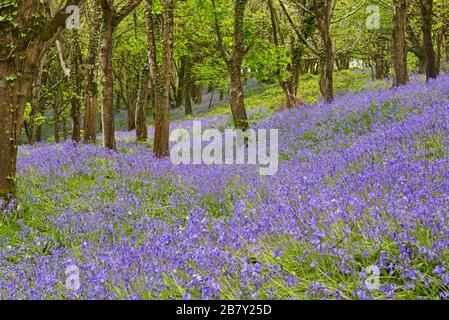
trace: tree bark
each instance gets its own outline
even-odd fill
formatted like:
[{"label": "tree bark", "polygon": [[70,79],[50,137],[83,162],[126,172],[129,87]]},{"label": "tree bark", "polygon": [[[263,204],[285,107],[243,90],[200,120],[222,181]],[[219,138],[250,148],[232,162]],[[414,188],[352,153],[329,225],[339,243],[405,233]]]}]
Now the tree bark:
[{"label": "tree bark", "polygon": [[214,0],[211,1],[214,8],[214,17],[215,29],[217,40],[217,47],[221,55],[227,66],[228,75],[229,95],[230,105],[235,127],[239,129],[245,130],[249,128],[248,117],[246,111],[244,100],[244,93],[242,81],[242,66],[244,57],[248,50],[244,45],[244,23],[245,11],[248,0],[238,0],[234,1],[234,15],[233,46],[232,51],[230,54],[223,40],[219,18],[218,19],[216,5]]},{"label": "tree bark", "polygon": [[113,76],[112,53],[112,40],[116,16],[114,10],[107,5],[102,5],[104,28],[100,51],[100,64],[103,76],[102,87],[102,96],[103,100],[102,107],[103,147],[113,150],[117,149],[116,148],[114,120],[113,95],[113,87],[114,81]]},{"label": "tree bark", "polygon": [[[281,78],[281,70],[279,69],[275,72],[279,83],[285,94],[285,104],[288,109],[303,103],[301,98],[297,97],[297,90],[301,65],[302,49],[301,45],[298,40],[291,36],[290,46],[291,61],[286,68],[287,72],[289,73],[289,77],[286,79]],[[279,34],[278,19],[274,6],[273,0],[268,0],[268,5],[270,13],[272,32],[274,45],[276,46],[280,45],[282,37],[280,33]],[[304,28],[304,12],[303,8],[298,8],[298,19],[300,24],[299,28]],[[300,5],[305,5],[305,0],[301,0]],[[282,2],[283,9],[287,10]]]},{"label": "tree bark", "polygon": [[101,0],[100,5],[102,10],[103,20],[103,32],[100,53],[100,64],[103,76],[102,87],[103,102],[102,107],[102,117],[103,143],[104,147],[112,150],[116,149],[114,117],[114,109],[113,105],[114,101],[114,79],[112,59],[112,45],[113,33],[116,26],[140,4],[142,0],[129,0],[127,5],[118,12],[114,6],[113,1],[105,0]]},{"label": "tree bark", "polygon": [[83,88],[82,84],[83,78],[82,65],[83,65],[81,49],[79,41],[79,35],[77,30],[73,30],[70,35],[71,39],[70,41],[71,57],[71,73],[69,78],[69,82],[71,90],[72,91],[70,96],[72,127],[72,140],[75,144],[81,142],[81,108],[83,92]]},{"label": "tree bark", "polygon": [[[81,63],[82,65],[81,56],[81,49],[79,45],[77,31],[73,31],[72,37],[70,45],[71,61],[66,60],[64,51],[60,39],[56,40],[56,44],[59,54],[60,64],[65,76],[67,77],[70,92],[69,99],[71,107],[72,131],[72,141],[78,144],[81,140],[81,114],[80,110],[81,108],[82,82]],[[63,126],[64,124],[64,140],[66,140],[66,123],[64,118]],[[57,127],[55,125],[55,139],[58,143],[60,139],[56,139],[57,135],[56,131]]]},{"label": "tree bark", "polygon": [[148,49],[149,70],[150,84],[151,82],[153,112],[155,125],[153,152],[156,157],[165,157],[169,156],[169,127],[170,105],[170,92],[173,50],[174,4],[173,0],[163,0],[162,3],[162,39],[163,43],[162,50],[162,59],[159,65],[157,55],[157,49],[155,33],[156,24],[153,12],[153,0],[147,0],[146,14]]},{"label": "tree bark", "polygon": [[244,100],[244,91],[243,86],[241,80],[241,61],[237,59],[238,60],[231,59],[228,63],[229,85],[229,96],[231,107],[233,119],[236,128],[244,130],[249,129],[248,118],[245,107]]},{"label": "tree bark", "polygon": [[10,75],[17,74],[13,64],[9,62],[0,62],[0,119],[3,119],[0,122],[0,199],[8,199],[14,196],[16,191],[15,182],[16,163],[18,144],[18,135],[16,134],[19,126],[17,121],[20,117],[19,113],[22,111],[18,108],[21,104],[25,105],[26,94],[32,80],[32,75],[28,69],[28,74],[21,79],[20,83],[16,83],[12,85],[5,80]]},{"label": "tree bark", "polygon": [[377,54],[379,55],[375,55],[374,60],[375,58],[375,78],[378,80],[382,80],[386,78],[388,74],[388,64],[387,64],[385,56],[382,54]]},{"label": "tree bark", "polygon": [[313,5],[314,16],[315,15],[322,44],[322,51],[320,54],[319,61],[321,69],[320,80],[320,90],[325,101],[329,102],[332,101],[334,96],[333,91],[333,84],[334,58],[333,45],[330,32],[332,13],[334,5],[334,0],[314,0]]},{"label": "tree bark", "polygon": [[348,52],[344,52],[339,54],[338,55],[336,58],[336,62],[338,70],[342,71],[343,70],[349,70],[350,68],[350,56]]},{"label": "tree bark", "polygon": [[96,2],[89,2],[87,5],[87,10],[89,29],[89,37],[87,57],[85,63],[85,99],[84,122],[84,143],[96,143],[97,130],[98,98],[97,71],[97,58],[99,50],[99,45],[98,30],[100,26],[99,14],[99,9]]},{"label": "tree bark", "polygon": [[[17,2],[16,6],[6,6],[0,7],[0,16],[11,16],[11,21],[3,21],[0,31],[0,152],[0,198],[8,199],[15,196],[16,189],[15,180],[18,144],[23,121],[26,99],[33,80],[45,52],[53,41],[66,20],[67,15],[64,10],[57,11],[52,18],[47,16],[47,9],[41,2],[32,0],[23,0]],[[82,1],[74,0],[73,4],[78,4]]]},{"label": "tree bark", "polygon": [[394,86],[398,86],[408,83],[407,60],[406,32],[407,18],[407,0],[394,0],[394,11],[395,9],[393,20],[393,59],[396,78],[395,76]]},{"label": "tree bark", "polygon": [[192,106],[192,99],[191,95],[192,91],[192,81],[193,81],[191,73],[192,73],[192,65],[189,59],[190,58],[186,58],[184,72],[183,71],[182,88],[182,103],[184,106],[185,111],[185,115],[190,115],[193,113]]},{"label": "tree bark", "polygon": [[[128,131],[132,131],[136,129],[136,107],[137,99],[131,99],[134,101],[132,101],[128,104],[127,105],[127,117],[128,123],[127,127]],[[132,102],[136,101],[135,102],[135,103]]]},{"label": "tree bark", "polygon": [[60,142],[61,120],[61,116],[63,109],[63,95],[61,86],[58,86],[55,96],[54,100],[53,111],[53,119],[54,139],[56,143]]},{"label": "tree bark", "polygon": [[437,36],[437,47],[436,60],[436,64],[437,74],[439,74],[441,70],[443,49],[444,44],[445,34],[447,32],[448,26],[445,26],[438,31]]},{"label": "tree bark", "polygon": [[432,78],[437,78],[438,74],[436,63],[435,51],[434,50],[432,38],[433,8],[433,0],[421,0],[420,6],[421,8],[422,28],[423,40],[424,53],[425,65],[426,77],[427,81]]},{"label": "tree bark", "polygon": [[35,143],[37,139],[38,127],[41,125],[37,123],[37,117],[40,115],[42,106],[41,98],[42,94],[43,71],[44,67],[44,60],[43,58],[41,64],[38,69],[36,78],[34,82],[32,90],[31,107],[32,108],[29,121],[28,128],[28,133],[27,142],[31,145]]},{"label": "tree bark", "polygon": [[146,122],[146,111],[148,107],[149,85],[149,74],[148,70],[144,67],[141,72],[140,77],[140,82],[137,102],[136,109],[136,137],[138,142],[144,142],[148,140],[148,128]]}]

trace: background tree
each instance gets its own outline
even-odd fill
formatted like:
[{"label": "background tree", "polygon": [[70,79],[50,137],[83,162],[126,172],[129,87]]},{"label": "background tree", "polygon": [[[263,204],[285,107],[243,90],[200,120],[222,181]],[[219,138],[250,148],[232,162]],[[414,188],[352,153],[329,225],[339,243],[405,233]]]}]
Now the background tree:
[{"label": "background tree", "polygon": [[[18,143],[23,123],[26,100],[35,75],[37,74],[46,50],[54,41],[59,32],[64,25],[68,15],[65,11],[65,6],[56,7],[53,16],[46,2],[30,0],[3,2],[0,7],[0,14],[2,18],[0,22],[0,120],[0,170],[0,198],[6,198],[11,194],[15,194],[15,179]],[[83,1],[72,0],[69,4],[78,4]]]},{"label": "background tree", "polygon": [[425,65],[425,70],[427,81],[431,78],[437,78],[438,72],[436,62],[435,51],[433,45],[432,36],[433,14],[433,0],[419,0],[418,4],[419,4],[421,11],[422,32],[423,38],[423,46]]},{"label": "background tree", "polygon": [[[158,157],[165,157],[169,155],[169,134],[170,100],[170,90],[173,54],[174,3],[173,0],[162,0],[162,8],[156,8],[153,0],[147,0],[146,4],[146,20],[147,26],[148,48],[149,76],[151,87],[151,91],[155,131],[154,136],[153,149],[154,155]],[[159,37],[162,44],[162,51],[160,56],[157,43]],[[158,25],[156,15],[160,14],[161,23]],[[158,26],[162,29],[158,31]]]},{"label": "background tree", "polygon": [[245,10],[248,0],[235,0],[233,6],[234,15],[233,16],[233,24],[232,49],[230,52],[227,45],[224,41],[221,22],[223,20],[219,17],[224,14],[223,5],[219,7],[215,0],[211,0],[213,5],[214,23],[217,42],[217,47],[227,67],[229,82],[229,94],[231,109],[235,127],[240,129],[245,130],[249,127],[248,118],[245,107],[244,98],[244,93],[241,74],[242,70],[243,59],[250,48],[249,46],[245,47],[244,25]]},{"label": "background tree", "polygon": [[398,86],[406,84],[408,82],[407,59],[406,33],[407,19],[407,0],[393,0],[394,15],[393,20],[393,60],[395,75],[394,85]]},{"label": "background tree", "polygon": [[116,149],[114,118],[114,110],[113,106],[114,102],[114,81],[112,57],[113,51],[113,33],[118,24],[136,8],[143,0],[131,0],[123,7],[116,5],[113,0],[100,0],[100,5],[102,12],[103,22],[103,26],[100,53],[100,64],[103,78],[102,83],[102,96],[103,100],[102,109],[102,113],[103,143],[104,147],[112,150]]},{"label": "background tree", "polygon": [[87,54],[85,60],[84,90],[85,94],[84,129],[84,142],[89,143],[96,143],[97,127],[98,101],[98,86],[97,82],[98,64],[99,42],[98,31],[100,27],[100,10],[97,1],[88,1],[86,5],[86,19],[88,39]]}]

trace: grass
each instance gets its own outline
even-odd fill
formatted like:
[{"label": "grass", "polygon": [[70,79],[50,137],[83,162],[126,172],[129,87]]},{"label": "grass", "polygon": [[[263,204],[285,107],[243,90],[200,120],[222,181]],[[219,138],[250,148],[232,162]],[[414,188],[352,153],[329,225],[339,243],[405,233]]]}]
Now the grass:
[{"label": "grass", "polygon": [[[263,119],[267,119],[275,112],[283,108],[285,101],[285,94],[278,84],[272,84],[268,85],[262,85],[254,89],[245,91],[245,105],[246,109],[250,114],[250,123],[254,124]],[[357,69],[338,71],[334,73],[334,86],[335,94],[342,94],[349,91],[356,92],[362,91],[368,87],[381,88],[388,86],[385,81],[371,81],[371,75],[369,71]],[[298,88],[298,93],[303,99],[306,104],[312,105],[321,99],[321,95],[319,85],[319,75],[308,74],[300,76]],[[209,110],[187,117],[186,120],[202,118],[212,116],[230,116],[230,107],[228,103],[214,105]]]}]

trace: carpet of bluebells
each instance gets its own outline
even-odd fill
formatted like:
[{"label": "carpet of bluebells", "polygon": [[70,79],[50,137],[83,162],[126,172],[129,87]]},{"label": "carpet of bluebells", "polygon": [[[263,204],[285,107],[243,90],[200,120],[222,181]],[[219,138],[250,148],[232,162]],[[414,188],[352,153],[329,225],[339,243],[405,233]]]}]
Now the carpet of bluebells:
[{"label": "carpet of bluebells", "polygon": [[[373,90],[341,95],[331,104],[320,103],[277,113],[255,125],[260,128],[279,128],[280,165],[275,176],[260,176],[257,166],[240,165],[228,166],[187,165],[175,166],[168,160],[155,160],[147,146],[132,143],[132,133],[118,133],[119,147],[117,152],[107,151],[97,146],[47,143],[21,147],[18,165],[19,205],[6,208],[0,220],[0,294],[3,299],[369,299],[446,299],[449,292],[449,75],[443,75],[428,84],[417,81],[401,88]],[[68,285],[66,269],[72,265],[79,269],[79,288]],[[229,122],[226,116],[202,119],[203,128],[224,126]],[[373,265],[380,274],[373,280]]]}]

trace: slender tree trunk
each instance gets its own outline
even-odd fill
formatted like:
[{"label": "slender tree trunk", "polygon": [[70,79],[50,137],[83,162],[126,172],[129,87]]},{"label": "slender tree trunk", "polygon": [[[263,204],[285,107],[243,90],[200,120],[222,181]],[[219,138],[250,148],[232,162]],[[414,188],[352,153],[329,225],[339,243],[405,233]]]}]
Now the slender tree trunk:
[{"label": "slender tree trunk", "polygon": [[241,73],[243,61],[246,51],[244,45],[244,23],[245,11],[247,3],[247,0],[236,0],[234,7],[234,33],[233,37],[234,41],[234,47],[227,64],[229,77],[229,96],[234,123],[235,127],[239,129],[246,130],[249,128],[249,123],[244,101],[244,91],[242,81],[242,73]]},{"label": "slender tree trunk", "polygon": [[188,58],[187,56],[183,56],[179,59],[180,61],[180,66],[178,71],[177,80],[177,87],[175,92],[176,100],[176,107],[180,107],[183,106],[183,94],[184,90],[183,88],[185,81],[184,82],[185,76],[185,74],[186,62]]},{"label": "slender tree trunk", "polygon": [[248,118],[245,107],[244,100],[244,91],[243,86],[241,80],[241,60],[234,61],[231,59],[228,64],[229,84],[229,95],[234,124],[235,124],[235,127],[244,130],[249,129]]},{"label": "slender tree trunk", "polygon": [[444,37],[445,37],[446,44],[445,45],[445,60],[448,64],[449,62],[449,35],[446,33]]},{"label": "slender tree trunk", "polygon": [[425,65],[426,77],[427,81],[431,78],[436,78],[438,74],[436,63],[435,51],[434,50],[432,38],[433,10],[433,0],[421,0],[421,11],[422,23],[423,45],[424,49]]},{"label": "slender tree trunk", "polygon": [[87,72],[85,104],[84,130],[84,143],[96,143],[97,125],[97,112],[98,90],[96,80],[96,70],[90,70],[90,68]]},{"label": "slender tree trunk", "polygon": [[394,9],[395,11],[393,21],[393,48],[394,52],[393,57],[395,73],[396,77],[395,78],[394,85],[397,86],[403,85],[408,82],[407,61],[406,31],[407,21],[407,0],[394,0]]},{"label": "slender tree trunk", "polygon": [[61,117],[63,106],[63,99],[61,86],[58,86],[57,92],[56,92],[54,104],[53,109],[53,119],[54,139],[57,144],[58,143],[60,142],[61,121]]},{"label": "slender tree trunk", "polygon": [[[102,0],[100,1],[103,17],[103,34],[100,51],[100,64],[103,75],[102,88],[103,103],[102,108],[102,123],[104,143],[104,147],[112,150],[116,149],[115,131],[114,122],[114,109],[113,105],[114,101],[114,79],[112,59],[113,34],[115,27],[139,5],[142,0],[135,0],[129,1],[127,5],[123,7],[122,6],[118,12],[114,6],[114,1]],[[134,108],[134,103],[132,107]],[[134,116],[132,120],[134,121]]]},{"label": "slender tree trunk", "polygon": [[192,78],[191,74],[192,70],[191,62],[187,59],[185,63],[185,68],[183,77],[182,92],[182,102],[184,106],[186,115],[190,115],[193,113],[192,106],[192,100],[191,96],[192,88]]},{"label": "slender tree trunk", "polygon": [[375,78],[379,80],[382,80],[386,78],[388,73],[388,67],[385,56],[382,54],[380,54],[375,56],[375,68],[376,72]]},{"label": "slender tree trunk", "polygon": [[199,104],[202,104],[203,102],[203,89],[201,85],[199,84],[195,87],[196,91],[195,94],[196,98],[196,102]]},{"label": "slender tree trunk", "polygon": [[31,106],[32,108],[30,116],[29,125],[28,144],[33,145],[36,141],[37,131],[38,127],[37,118],[40,114],[41,110],[41,101],[42,85],[43,75],[44,63],[44,59],[42,59],[42,63],[38,69],[36,78],[33,85],[32,92],[32,99]]},{"label": "slender tree trunk", "polygon": [[321,69],[320,80],[320,88],[323,98],[328,102],[332,101],[334,96],[333,91],[333,80],[334,62],[335,64],[333,49],[333,45],[330,31],[332,14],[334,4],[334,0],[328,0],[320,1],[314,0],[313,7],[314,13],[317,20],[318,29],[320,34],[322,45],[322,52],[319,60]]},{"label": "slender tree trunk", "polygon": [[81,140],[81,112],[80,114],[81,105],[78,98],[72,98],[71,101],[71,109],[72,129],[72,141],[78,144]]},{"label": "slender tree trunk", "polygon": [[324,54],[324,59],[321,59],[320,89],[324,99],[329,102],[333,100],[333,81],[334,61],[334,57],[332,43],[330,36],[330,30],[326,28],[322,35]]},{"label": "slender tree trunk", "polygon": [[62,118],[62,127],[63,137],[63,141],[67,141],[68,137],[68,132],[67,119],[64,115]]},{"label": "slender tree trunk", "polygon": [[83,90],[82,83],[83,79],[82,66],[83,63],[81,49],[79,41],[79,36],[78,31],[74,30],[71,35],[71,42],[70,40],[71,48],[71,74],[69,78],[70,87],[72,91],[70,98],[71,108],[72,130],[72,140],[75,144],[81,142],[81,109]]},{"label": "slender tree trunk", "polygon": [[426,71],[425,70],[425,58],[424,47],[420,38],[416,33],[412,27],[410,23],[407,22],[407,26],[406,35],[408,39],[409,46],[407,47],[409,51],[413,53],[418,59],[418,72],[423,75]]},{"label": "slender tree trunk", "polygon": [[37,125],[36,134],[36,142],[41,142],[42,140],[42,127],[40,124],[38,127]]},{"label": "slender tree trunk", "polygon": [[87,6],[89,29],[89,33],[88,52],[85,64],[85,99],[84,122],[84,143],[96,143],[97,130],[98,98],[97,71],[97,66],[99,47],[98,29],[100,28],[99,9],[96,2],[89,2]]},{"label": "slender tree trunk", "polygon": [[437,43],[436,62],[436,70],[437,74],[440,74],[442,55],[442,48],[444,37],[444,29],[440,29],[442,30],[437,33]]},{"label": "slender tree trunk", "polygon": [[[301,104],[304,102],[297,95],[297,90],[299,79],[301,65],[302,51],[301,44],[293,37],[291,37],[290,44],[291,62],[286,68],[290,76],[286,79],[281,79],[281,71],[279,68],[276,73],[279,83],[285,94],[286,98],[285,104],[288,109]],[[273,0],[268,0],[268,5],[270,14],[274,46],[278,46],[281,42],[282,37],[278,32],[278,18],[274,6]],[[305,0],[302,0],[298,5],[298,12],[299,28],[304,29],[304,12]],[[282,2],[283,10],[287,10]]]},{"label": "slender tree trunk", "polygon": [[[127,104],[127,117],[128,123],[127,127],[128,131],[132,131],[136,129],[136,104],[131,101],[129,102],[131,103]],[[134,100],[133,98],[132,100]]]},{"label": "slender tree trunk", "polygon": [[103,76],[102,87],[102,92],[103,100],[102,111],[103,143],[104,147],[112,150],[116,149],[114,118],[114,112],[113,103],[114,99],[113,94],[113,77],[112,54],[112,41],[115,19],[115,13],[108,7],[103,7],[104,30],[100,53],[100,63]]},{"label": "slender tree trunk", "polygon": [[339,54],[336,59],[337,66],[339,71],[345,70],[349,70],[350,68],[350,56],[348,52],[344,52]]},{"label": "slender tree trunk", "polygon": [[214,8],[214,19],[217,42],[217,47],[220,51],[221,55],[227,66],[228,75],[229,97],[235,127],[239,129],[245,130],[249,128],[248,118],[245,107],[244,98],[244,93],[242,79],[242,65],[244,57],[248,50],[244,44],[244,19],[247,0],[238,0],[234,1],[234,17],[233,44],[232,53],[229,53],[224,42],[221,27],[221,23],[217,13],[216,5],[214,0],[211,1]]},{"label": "slender tree trunk", "polygon": [[301,68],[301,61],[303,50],[303,48],[299,41],[292,39],[291,42],[291,63],[287,66],[287,70],[289,74],[288,78],[280,82],[281,86],[283,90],[286,95],[286,107],[290,108],[304,104],[303,99],[299,96],[297,91],[298,89],[299,79]]},{"label": "slender tree trunk", "polygon": [[56,111],[58,111],[59,105],[58,107],[56,102],[55,104],[55,108],[54,109],[55,113],[53,117],[53,121],[54,137],[55,142],[58,143],[60,142],[60,118]]},{"label": "slender tree trunk", "polygon": [[137,102],[136,109],[136,137],[138,142],[145,142],[148,138],[148,128],[146,122],[146,111],[148,107],[149,85],[149,72],[144,67],[140,75],[140,82]]}]

